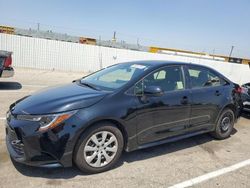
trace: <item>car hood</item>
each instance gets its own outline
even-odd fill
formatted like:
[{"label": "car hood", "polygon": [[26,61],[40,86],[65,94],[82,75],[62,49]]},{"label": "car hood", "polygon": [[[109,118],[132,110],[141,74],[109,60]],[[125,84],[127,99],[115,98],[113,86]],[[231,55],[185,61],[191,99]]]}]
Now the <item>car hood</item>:
[{"label": "car hood", "polygon": [[107,92],[94,90],[86,86],[81,86],[76,83],[72,83],[67,85],[51,88],[38,92],[30,96],[24,98],[18,101],[10,107],[13,114],[46,114],[57,113],[84,108],[88,107],[98,102],[103,99]]}]

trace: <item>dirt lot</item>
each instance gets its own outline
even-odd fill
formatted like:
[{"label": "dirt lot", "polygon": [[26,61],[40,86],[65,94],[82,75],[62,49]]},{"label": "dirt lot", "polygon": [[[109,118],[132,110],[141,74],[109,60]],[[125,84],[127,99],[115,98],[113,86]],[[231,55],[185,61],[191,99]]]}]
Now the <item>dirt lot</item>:
[{"label": "dirt lot", "polygon": [[[196,187],[250,187],[250,165],[245,165],[238,169],[234,170],[229,166],[237,164],[250,159],[250,117],[245,114],[236,124],[233,136],[228,139],[221,141],[214,140],[207,134],[198,136],[180,141],[142,150],[124,154],[118,166],[114,169],[104,173],[93,175],[84,175],[75,168],[65,168],[49,169],[30,167],[18,164],[13,164],[10,159],[6,150],[5,143],[4,119],[6,111],[11,103],[20,98],[49,86],[70,82],[75,79],[84,75],[80,73],[69,73],[20,69],[16,69],[16,74],[14,78],[0,80],[0,187],[26,187],[100,187],[168,187],[185,181],[194,182],[192,179],[203,175],[207,178],[210,172],[218,171],[223,172],[220,176],[195,184],[190,184]],[[229,168],[231,172],[226,173],[224,170]],[[185,187],[183,183],[178,187]]]}]

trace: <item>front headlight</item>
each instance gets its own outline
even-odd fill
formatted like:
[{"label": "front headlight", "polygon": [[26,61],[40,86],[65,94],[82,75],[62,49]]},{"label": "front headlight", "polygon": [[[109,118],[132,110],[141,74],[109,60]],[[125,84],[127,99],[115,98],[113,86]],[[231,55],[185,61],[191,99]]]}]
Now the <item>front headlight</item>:
[{"label": "front headlight", "polygon": [[69,111],[71,112],[67,112],[58,114],[40,115],[17,115],[17,119],[19,120],[30,121],[39,122],[40,126],[39,131],[45,131],[49,129],[51,129],[55,127],[72,116],[72,115],[76,113],[76,111]]}]

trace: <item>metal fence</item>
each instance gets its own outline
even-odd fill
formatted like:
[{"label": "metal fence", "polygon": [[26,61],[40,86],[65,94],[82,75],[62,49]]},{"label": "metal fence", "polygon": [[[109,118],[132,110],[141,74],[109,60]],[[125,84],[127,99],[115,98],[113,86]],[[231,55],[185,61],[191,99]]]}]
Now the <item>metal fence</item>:
[{"label": "metal fence", "polygon": [[157,54],[132,50],[121,49],[90,45],[75,43],[44,39],[13,35],[0,33],[0,50],[13,51],[13,62],[15,67],[22,67],[42,69],[51,69],[69,71],[88,72],[92,72],[104,67],[118,63],[137,60],[164,60],[188,62],[206,65],[216,69],[235,82],[242,83],[250,82],[250,70],[248,65],[235,64],[199,58],[164,54]]}]

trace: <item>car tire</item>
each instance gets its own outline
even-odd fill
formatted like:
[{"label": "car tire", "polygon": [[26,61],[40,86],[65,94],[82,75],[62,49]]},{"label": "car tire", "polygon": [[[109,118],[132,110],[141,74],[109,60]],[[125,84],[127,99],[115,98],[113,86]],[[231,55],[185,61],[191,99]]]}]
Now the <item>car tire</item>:
[{"label": "car tire", "polygon": [[107,122],[102,122],[93,126],[85,131],[80,138],[75,148],[74,157],[73,159],[76,166],[82,171],[86,173],[98,173],[106,171],[112,168],[118,161],[123,151],[124,143],[123,136],[121,132],[114,124]]},{"label": "car tire", "polygon": [[223,110],[218,119],[215,129],[211,134],[213,137],[220,140],[228,138],[231,134],[234,126],[235,120],[235,115],[233,111],[231,109],[227,108],[224,110]]}]

